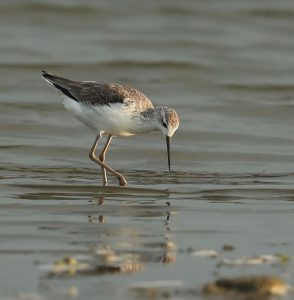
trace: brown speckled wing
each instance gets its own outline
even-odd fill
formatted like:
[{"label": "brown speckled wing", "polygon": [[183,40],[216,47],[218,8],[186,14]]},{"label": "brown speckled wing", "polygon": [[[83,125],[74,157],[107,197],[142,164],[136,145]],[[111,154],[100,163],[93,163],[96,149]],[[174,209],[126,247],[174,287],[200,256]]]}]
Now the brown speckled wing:
[{"label": "brown speckled wing", "polygon": [[[76,101],[87,105],[98,106],[108,105],[119,103],[124,104],[122,103],[130,104],[135,107],[140,111],[153,106],[151,102],[144,94],[139,91],[135,89],[130,87],[112,83],[102,83],[86,81],[74,81],[51,74],[43,71],[43,77],[51,83],[58,89],[62,92],[67,96]],[[127,103],[123,100],[128,99]]]}]

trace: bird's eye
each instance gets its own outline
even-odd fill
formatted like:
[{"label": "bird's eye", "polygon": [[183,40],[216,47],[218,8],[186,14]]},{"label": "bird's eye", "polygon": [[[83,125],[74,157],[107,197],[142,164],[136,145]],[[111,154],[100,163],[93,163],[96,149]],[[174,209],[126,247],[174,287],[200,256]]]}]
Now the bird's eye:
[{"label": "bird's eye", "polygon": [[162,123],[163,127],[167,128],[167,124],[164,122]]}]

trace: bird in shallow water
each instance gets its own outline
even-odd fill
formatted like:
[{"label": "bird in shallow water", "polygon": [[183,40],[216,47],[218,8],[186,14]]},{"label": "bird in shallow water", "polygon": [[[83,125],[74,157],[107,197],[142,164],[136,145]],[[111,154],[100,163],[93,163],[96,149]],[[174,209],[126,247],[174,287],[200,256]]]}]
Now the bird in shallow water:
[{"label": "bird in shallow water", "polygon": [[[62,93],[64,97],[63,103],[66,109],[72,112],[77,119],[98,133],[89,154],[90,159],[96,163],[101,167],[103,178],[103,185],[107,186],[107,179],[106,170],[118,178],[120,186],[126,186],[127,182],[124,176],[114,170],[105,163],[105,157],[113,136],[129,136],[139,134],[161,131],[165,137],[167,148],[168,166],[170,172],[170,148],[171,138],[179,126],[179,119],[175,110],[164,106],[154,107],[152,103],[142,92],[130,87],[114,83],[101,83],[93,81],[74,81],[42,71],[42,75],[46,81],[52,85]],[[95,154],[98,144],[98,140],[104,134],[108,134],[107,141],[98,157]]]}]

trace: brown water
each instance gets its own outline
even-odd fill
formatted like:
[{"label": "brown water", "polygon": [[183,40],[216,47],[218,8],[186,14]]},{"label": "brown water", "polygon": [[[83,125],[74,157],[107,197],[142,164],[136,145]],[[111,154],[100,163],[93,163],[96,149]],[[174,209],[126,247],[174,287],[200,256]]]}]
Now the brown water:
[{"label": "brown water", "polygon": [[[294,99],[294,1],[243,1],[239,0],[201,1],[69,1],[2,0],[0,6],[0,143],[1,176],[0,209],[0,299],[25,297],[47,299],[133,299],[143,296],[136,293],[137,286],[177,286],[181,289],[200,289],[203,284],[222,276],[252,274],[277,275],[290,284],[294,284],[293,257],[294,197]],[[164,140],[160,134],[115,139],[109,152],[108,163],[125,174],[130,187],[118,188],[116,180],[110,178],[110,187],[102,188],[100,172],[88,158],[88,152],[96,134],[75,120],[63,107],[59,97],[39,76],[42,69],[74,79],[112,81],[130,85],[142,90],[154,103],[174,107],[179,113],[181,125],[172,141],[172,173],[168,174]],[[115,254],[116,259],[131,261],[139,270],[125,274],[68,274],[64,276],[51,275],[47,268],[67,255],[108,265],[110,261],[101,258],[102,251]],[[219,267],[224,259],[277,254],[288,256],[287,263],[227,266]],[[216,250],[220,254],[215,259],[195,255],[194,250]],[[221,248],[226,244],[234,246],[234,251],[224,252]],[[188,293],[172,297],[176,299],[193,297]],[[193,298],[201,299],[201,295],[196,293]]]}]

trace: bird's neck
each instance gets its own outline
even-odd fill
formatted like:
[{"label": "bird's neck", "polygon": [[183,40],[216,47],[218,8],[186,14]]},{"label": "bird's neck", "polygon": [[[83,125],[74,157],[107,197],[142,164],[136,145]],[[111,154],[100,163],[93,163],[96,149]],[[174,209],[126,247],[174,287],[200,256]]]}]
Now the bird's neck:
[{"label": "bird's neck", "polygon": [[139,123],[138,129],[139,129],[141,133],[146,133],[159,131],[156,116],[156,112],[154,108],[150,108],[146,110],[142,112],[141,112],[138,119]]}]

